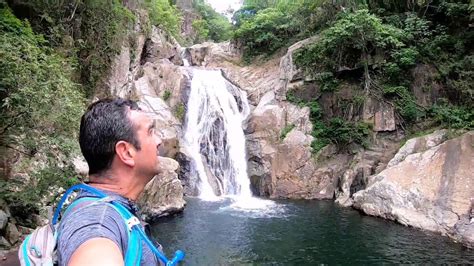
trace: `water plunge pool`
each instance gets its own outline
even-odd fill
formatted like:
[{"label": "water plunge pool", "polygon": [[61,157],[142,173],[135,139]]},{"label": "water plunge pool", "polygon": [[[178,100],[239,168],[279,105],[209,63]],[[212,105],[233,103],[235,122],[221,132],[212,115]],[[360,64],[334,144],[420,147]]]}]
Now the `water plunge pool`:
[{"label": "water plunge pool", "polygon": [[186,251],[185,265],[240,265],[244,264],[263,265],[287,264],[294,265],[334,264],[379,264],[383,263],[398,264],[474,264],[474,250],[467,249],[447,238],[436,234],[404,226],[378,218],[365,216],[352,209],[339,207],[333,201],[263,201],[265,206],[252,209],[243,208],[231,198],[224,198],[219,201],[204,201],[197,198],[186,198],[187,205],[183,214],[175,217],[161,219],[152,226],[152,233],[163,246],[166,253],[170,257],[178,248]]}]

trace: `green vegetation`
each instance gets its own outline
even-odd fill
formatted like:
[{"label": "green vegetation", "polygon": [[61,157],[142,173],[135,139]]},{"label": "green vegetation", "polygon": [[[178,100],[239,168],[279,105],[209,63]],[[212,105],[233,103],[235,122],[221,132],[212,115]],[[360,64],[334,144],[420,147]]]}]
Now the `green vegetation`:
[{"label": "green vegetation", "polygon": [[11,208],[31,215],[30,211],[38,211],[39,204],[41,197],[50,192],[49,186],[66,186],[75,180],[68,166],[62,166],[57,160],[69,161],[78,150],[78,146],[75,140],[77,133],[80,116],[84,108],[85,98],[79,84],[73,82],[73,70],[70,66],[71,63],[48,46],[46,40],[40,35],[35,34],[28,22],[19,20],[4,3],[0,3],[0,94],[1,100],[0,123],[0,150],[11,148],[24,157],[24,170],[33,169],[28,162],[38,153],[46,154],[47,162],[33,173],[29,173],[31,178],[27,184],[3,181],[1,185],[0,197],[16,208]]},{"label": "green vegetation", "polygon": [[283,128],[281,133],[280,136],[280,140],[284,140],[289,132],[296,127],[295,126],[294,124],[289,124],[287,125]]},{"label": "green vegetation", "polygon": [[132,13],[117,0],[109,1],[90,0],[86,1],[77,0],[73,1],[17,0],[11,5],[12,10],[19,14],[28,14],[27,18],[35,32],[41,33],[52,48],[71,60],[70,65],[77,68],[80,76],[76,81],[83,84],[88,95],[92,95],[102,78],[109,69],[112,57],[118,53],[121,43],[128,29],[132,26],[135,19]]},{"label": "green vegetation", "polygon": [[179,119],[180,121],[184,121],[185,113],[186,112],[185,107],[183,103],[180,103],[175,106],[174,113],[175,117]]},{"label": "green vegetation", "polygon": [[[61,192],[60,188],[66,188],[78,183],[80,179],[75,173],[74,169],[70,166],[61,168],[55,166],[56,161],[49,161],[46,167],[31,174],[33,178],[28,180],[27,184],[13,180],[5,181],[0,178],[0,198],[6,201],[9,205],[13,216],[22,224],[28,226],[35,227],[34,221],[31,220],[33,214],[39,212],[43,204],[54,205],[59,201],[59,197]],[[23,188],[19,191],[16,189]]]},{"label": "green vegetation", "polygon": [[170,99],[171,95],[172,94],[170,90],[165,90],[163,94],[163,97],[162,97],[164,101],[168,101]]},{"label": "green vegetation", "polygon": [[72,160],[80,151],[76,140],[80,118],[88,98],[94,95],[108,95],[109,88],[105,88],[105,78],[108,74],[113,58],[117,55],[124,42],[129,42],[130,47],[136,47],[136,37],[131,34],[131,30],[139,18],[144,34],[149,34],[151,25],[156,25],[179,39],[181,19],[180,12],[167,0],[122,1],[116,0],[74,0],[70,1],[20,0],[10,1],[0,0],[0,103],[2,107],[0,114],[0,154],[5,155],[5,163],[13,154],[20,159],[15,165],[14,173],[26,173],[29,178],[10,176],[8,165],[1,167],[7,167],[4,175],[0,176],[1,184],[0,198],[24,213],[38,212],[39,205],[53,201],[56,194],[49,195],[51,187],[65,187],[77,181],[71,164]]},{"label": "green vegetation", "polygon": [[181,17],[180,13],[177,8],[173,5],[167,0],[145,0],[145,5],[149,15],[151,23],[156,26],[167,31],[172,35],[179,40],[181,39],[180,32]]},{"label": "green vegetation", "polygon": [[354,143],[364,146],[364,147],[368,145],[367,137],[370,135],[370,125],[360,122],[347,121],[339,117],[335,117],[328,120],[327,121],[323,120],[323,112],[320,106],[316,100],[310,101],[304,101],[295,96],[290,90],[287,95],[287,100],[301,106],[307,106],[310,110],[310,118],[313,125],[312,135],[314,139],[311,145],[313,149],[313,153],[315,153],[328,144],[333,143],[337,145],[339,149],[343,150],[346,149],[349,144]]},{"label": "green vegetation", "polygon": [[[305,73],[306,79],[319,91],[311,95],[329,94],[345,107],[354,107],[360,111],[366,99],[371,98],[395,107],[397,121],[404,129],[417,128],[422,121],[430,120],[430,125],[462,129],[473,129],[474,109],[473,71],[474,59],[472,52],[474,33],[468,30],[472,19],[473,7],[468,0],[404,1],[347,0],[331,1],[246,0],[243,7],[234,15],[235,29],[234,40],[242,46],[244,55],[248,60],[260,55],[269,55],[302,39],[313,36],[317,40],[294,53],[295,62]],[[318,105],[319,99],[300,98],[292,91],[288,91],[287,100],[299,105],[310,107],[315,139],[313,146],[315,151],[329,143],[334,143],[344,148],[349,143],[367,144],[368,125],[358,122],[360,118],[347,117],[342,114],[324,113]],[[415,88],[413,69],[421,64],[432,66],[434,79],[425,84],[423,88]],[[421,90],[429,94],[435,82],[444,88],[433,102],[434,106],[423,106],[418,102],[413,90]],[[351,101],[336,98],[341,83],[356,85],[351,94],[357,98]]]},{"label": "green vegetation", "polygon": [[211,40],[216,42],[220,42],[225,41],[230,39],[232,34],[232,26],[225,16],[218,13],[208,4],[203,0],[193,0],[193,5],[194,9],[198,12],[201,17],[201,19],[193,21],[192,25],[197,34],[193,42],[198,44],[207,40]]},{"label": "green vegetation", "polygon": [[74,137],[78,127],[79,116],[82,112],[85,100],[79,85],[72,81],[72,70],[68,65],[68,61],[54,52],[51,48],[47,47],[44,39],[39,35],[34,34],[29,24],[16,18],[9,9],[4,6],[0,8],[0,86],[2,108],[0,114],[2,125],[0,131],[0,145],[21,145],[29,151],[49,144],[50,137]]}]

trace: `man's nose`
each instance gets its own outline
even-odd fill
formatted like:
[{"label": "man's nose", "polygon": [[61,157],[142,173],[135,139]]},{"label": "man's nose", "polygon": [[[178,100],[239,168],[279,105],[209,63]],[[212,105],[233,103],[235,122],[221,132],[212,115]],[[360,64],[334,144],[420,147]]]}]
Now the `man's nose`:
[{"label": "man's nose", "polygon": [[162,142],[162,137],[160,132],[157,132],[155,135],[155,141],[157,146],[161,144]]}]

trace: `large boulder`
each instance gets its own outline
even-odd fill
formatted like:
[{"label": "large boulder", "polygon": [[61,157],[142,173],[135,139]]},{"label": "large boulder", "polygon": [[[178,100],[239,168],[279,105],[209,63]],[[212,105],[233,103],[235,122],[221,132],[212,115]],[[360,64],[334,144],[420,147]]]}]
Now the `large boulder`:
[{"label": "large boulder", "polygon": [[395,111],[394,106],[378,99],[370,97],[367,97],[364,101],[362,113],[362,118],[364,122],[368,123],[373,125],[373,131],[377,132],[390,131],[395,131],[396,127]]},{"label": "large boulder", "polygon": [[293,129],[288,134],[281,144],[277,146],[277,152],[272,163],[273,189],[271,197],[276,198],[303,198],[307,199],[320,198],[332,198],[335,188],[334,180],[330,169],[317,170],[312,159],[310,146],[313,138],[304,134],[303,132]]},{"label": "large boulder", "polygon": [[247,126],[247,146],[248,172],[255,194],[275,198],[314,199],[333,199],[338,182],[338,177],[347,161],[344,157],[333,161],[322,164],[317,162],[311,152],[311,143],[313,138],[310,134],[313,126],[309,120],[309,107],[302,108],[286,102],[279,102],[274,92],[269,92],[262,96],[258,105],[251,114]]},{"label": "large boulder", "polygon": [[372,175],[380,173],[394,156],[400,146],[399,144],[401,135],[397,136],[390,134],[385,137],[381,137],[369,147],[365,149],[361,149],[351,160],[350,164],[347,165],[343,175],[340,176],[339,188],[336,192],[336,198],[335,202],[343,206],[348,207],[352,206],[352,197],[354,193],[364,189],[369,185],[369,181]]},{"label": "large boulder", "polygon": [[294,44],[289,47],[286,54],[281,58],[279,66],[279,78],[282,82],[280,86],[276,90],[279,99],[286,99],[286,92],[289,87],[297,86],[301,85],[301,81],[305,78],[303,71],[297,67],[294,61],[293,57],[295,52],[303,48],[316,42],[320,39],[318,35],[305,39]]},{"label": "large boulder", "polygon": [[0,237],[0,249],[7,249],[11,248],[11,245],[5,237],[1,236]]},{"label": "large boulder", "polygon": [[145,42],[142,54],[140,59],[140,63],[143,64],[146,62],[155,62],[161,59],[167,59],[172,62],[176,65],[184,65],[181,56],[181,47],[177,41],[170,35],[163,30],[156,27],[152,27],[152,31],[150,37]]},{"label": "large boulder", "polygon": [[18,230],[15,224],[11,223],[8,223],[8,224],[5,231],[6,233],[5,235],[6,237],[9,241],[9,243],[14,244],[16,244],[20,238],[21,237],[21,233]]},{"label": "large boulder", "polygon": [[187,101],[187,94],[190,84],[190,75],[186,69],[172,64],[168,59],[162,59],[152,63],[148,62],[141,66],[140,75],[136,77],[133,83],[134,93],[138,99],[147,96],[158,97],[164,100],[169,107],[173,108],[182,103]]},{"label": "large boulder", "polygon": [[[135,33],[136,37],[132,46],[127,39],[124,39],[120,52],[112,61],[109,75],[105,78],[104,83],[109,90],[106,92],[98,90],[96,96],[100,97],[107,96],[116,96],[124,98],[134,98],[138,97],[136,87],[143,83],[143,80],[137,81],[147,74],[150,76],[144,79],[155,81],[159,80],[158,75],[161,79],[165,76],[177,70],[174,68],[164,67],[157,70],[158,66],[163,65],[173,65],[180,66],[184,64],[181,55],[182,49],[178,42],[171,36],[164,31],[153,26],[149,38],[146,38],[144,34],[140,31],[140,25],[138,25]],[[167,81],[178,82],[182,80],[167,76]],[[166,86],[170,91],[177,86]],[[162,96],[159,89],[156,94]],[[143,67],[149,63],[150,68]]]},{"label": "large boulder", "polygon": [[157,218],[180,212],[184,209],[185,203],[183,196],[183,187],[177,173],[179,166],[178,162],[170,158],[162,157],[159,158],[160,168],[160,172],[152,181],[147,184],[144,191],[140,197],[139,202],[141,209],[142,218],[148,221],[152,221]]},{"label": "large boulder", "polygon": [[472,218],[472,202],[474,195],[474,173],[471,168],[474,163],[474,132],[470,131],[459,137],[442,142],[446,135],[441,132],[436,132],[430,135],[414,139],[406,143],[390,163],[387,168],[378,174],[370,177],[367,189],[355,193],[353,197],[354,207],[361,210],[367,214],[397,221],[403,224],[448,235],[469,245],[473,244],[474,224]]}]

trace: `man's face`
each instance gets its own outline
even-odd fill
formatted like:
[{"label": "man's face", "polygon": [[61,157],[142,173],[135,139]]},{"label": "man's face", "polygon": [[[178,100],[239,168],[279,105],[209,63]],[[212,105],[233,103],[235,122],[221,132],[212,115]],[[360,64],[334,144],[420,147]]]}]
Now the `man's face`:
[{"label": "man's face", "polygon": [[137,150],[135,158],[135,167],[138,173],[145,176],[150,178],[150,181],[159,171],[158,152],[158,148],[161,143],[161,139],[158,135],[155,127],[155,123],[148,114],[142,111],[138,111],[132,110],[130,113],[130,118],[134,126],[137,138],[140,144],[140,150]]}]

